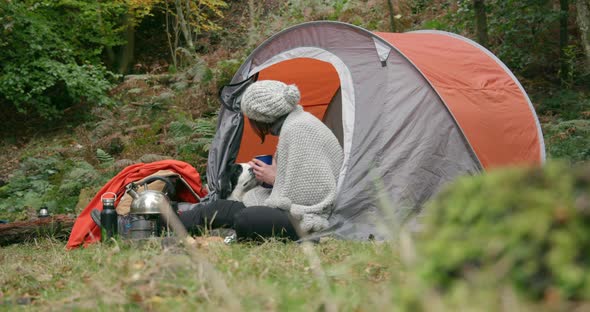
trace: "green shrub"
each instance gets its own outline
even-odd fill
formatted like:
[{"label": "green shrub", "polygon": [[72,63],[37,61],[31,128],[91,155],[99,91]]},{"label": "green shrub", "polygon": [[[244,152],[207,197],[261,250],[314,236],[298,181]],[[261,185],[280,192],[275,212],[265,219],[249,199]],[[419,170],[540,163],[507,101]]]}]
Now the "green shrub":
[{"label": "green shrub", "polygon": [[418,247],[422,259],[417,267],[423,281],[446,294],[455,292],[459,287],[468,293],[477,291],[480,286],[498,290],[507,285],[530,300],[544,299],[548,296],[572,300],[590,300],[590,207],[590,166],[573,169],[561,163],[551,163],[543,168],[525,168],[495,171],[485,175],[460,179],[443,192],[427,206],[426,227],[420,238]]},{"label": "green shrub", "polygon": [[[213,72],[215,77],[216,85],[220,88],[230,83],[232,78],[239,68],[243,61],[236,59],[229,59],[227,60],[222,60],[217,63],[215,68]],[[213,77],[209,77],[210,81]],[[204,77],[207,79],[207,75]]]},{"label": "green shrub", "polygon": [[39,116],[46,119],[58,118],[63,110],[83,100],[92,104],[105,104],[110,102],[106,93],[111,87],[109,80],[114,76],[103,67],[100,60],[103,47],[117,45],[123,42],[116,39],[118,34],[113,19],[120,13],[114,4],[108,5],[93,1],[30,1],[0,1],[0,65],[0,95],[20,112]]},{"label": "green shrub", "polygon": [[101,175],[91,165],[84,161],[71,159],[64,159],[58,156],[49,156],[45,158],[36,158],[30,157],[22,160],[20,168],[14,172],[12,177],[5,186],[0,187],[0,218],[5,219],[28,219],[27,209],[37,210],[45,204],[53,214],[60,213],[70,213],[74,211],[81,189],[105,183],[107,178]]},{"label": "green shrub", "polygon": [[561,158],[575,163],[590,160],[590,120],[571,120],[555,123],[548,123],[543,125],[543,129],[547,153],[550,158]]},{"label": "green shrub", "polygon": [[6,66],[0,76],[0,93],[22,113],[29,113],[38,114],[41,118],[51,119],[60,117],[63,110],[84,99],[92,103],[101,104],[111,103],[105,92],[111,88],[110,82],[106,79],[107,73],[103,67],[99,66],[84,65],[80,66],[72,62],[67,64],[43,58],[27,64],[14,63]]},{"label": "green shrub", "polygon": [[581,119],[583,118],[590,119],[590,95],[586,92],[578,92],[571,90],[559,90],[555,92],[544,92],[542,96],[536,96],[540,98],[535,102],[539,103],[537,111],[539,115],[552,115],[564,120]]},{"label": "green shrub", "polygon": [[216,126],[217,116],[213,116],[208,118],[202,118],[193,120],[185,119],[180,119],[171,123],[169,127],[169,138],[166,143],[171,146],[175,146],[176,154],[178,159],[193,164],[203,178],[205,177],[206,161],[208,157],[209,149],[216,130]]}]

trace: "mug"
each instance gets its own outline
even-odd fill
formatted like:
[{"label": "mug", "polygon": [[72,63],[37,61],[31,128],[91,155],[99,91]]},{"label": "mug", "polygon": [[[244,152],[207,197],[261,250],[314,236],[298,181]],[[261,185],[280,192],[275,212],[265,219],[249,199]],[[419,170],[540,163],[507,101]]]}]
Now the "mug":
[{"label": "mug", "polygon": [[[272,165],[272,160],[273,156],[271,155],[260,155],[253,157],[269,165]],[[271,188],[274,186],[264,183],[262,183],[262,187],[267,188]]]},{"label": "mug", "polygon": [[271,155],[259,155],[254,157],[254,158],[260,160],[269,165],[272,165],[272,160],[273,156]]}]

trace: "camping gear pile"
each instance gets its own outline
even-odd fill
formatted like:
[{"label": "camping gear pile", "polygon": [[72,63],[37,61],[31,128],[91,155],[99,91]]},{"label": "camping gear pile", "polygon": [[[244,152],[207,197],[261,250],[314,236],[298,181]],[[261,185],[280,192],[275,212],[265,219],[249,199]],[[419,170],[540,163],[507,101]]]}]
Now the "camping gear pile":
[{"label": "camping gear pile", "polygon": [[[101,212],[95,207],[91,213],[92,220],[101,228],[101,241],[107,241],[113,237],[119,237],[123,239],[144,239],[152,237],[158,237],[164,233],[168,233],[169,229],[162,216],[168,213],[176,213],[176,203],[172,203],[169,198],[169,194],[172,193],[175,187],[169,179],[159,176],[151,176],[142,182],[143,187],[142,191],[138,190],[138,185],[134,182],[129,183],[126,187],[126,192],[132,199],[128,215],[118,215],[115,207],[116,193],[108,192],[100,196],[104,207]],[[158,180],[165,183],[165,190],[159,190],[149,189],[149,184]],[[113,194],[112,198],[104,198],[108,194]]]},{"label": "camping gear pile", "polygon": [[140,239],[161,235],[167,228],[161,217],[162,209],[175,209],[175,202],[192,203],[197,203],[208,194],[196,169],[188,163],[176,160],[163,160],[149,163],[139,163],[126,167],[102,187],[91,201],[77,218],[67,244],[67,248],[72,249],[90,243],[100,241],[102,237],[100,212],[104,210],[104,205],[101,197],[108,192],[113,192],[116,196],[112,196],[117,217],[117,226],[111,232],[124,239]]}]

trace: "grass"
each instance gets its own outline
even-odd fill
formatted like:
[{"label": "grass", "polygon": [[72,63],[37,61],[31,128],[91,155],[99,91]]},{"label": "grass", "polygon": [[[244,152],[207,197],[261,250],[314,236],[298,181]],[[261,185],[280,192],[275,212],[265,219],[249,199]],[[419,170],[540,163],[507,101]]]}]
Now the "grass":
[{"label": "grass", "polygon": [[121,242],[117,244],[95,244],[83,249],[65,252],[63,244],[50,238],[26,244],[13,245],[0,250],[0,310],[12,309],[26,303],[27,309],[40,310],[52,309],[59,310],[165,310],[170,307],[180,310],[221,310],[234,309],[250,311],[330,311],[329,305],[339,311],[380,310],[392,305],[393,274],[399,271],[400,265],[392,244],[351,242],[329,240],[311,247],[319,259],[328,289],[321,289],[322,282],[315,273],[300,244],[270,241],[262,244],[239,244],[229,245],[213,242],[200,244],[198,248],[184,247],[162,249],[156,240],[139,246]]},{"label": "grass", "polygon": [[[479,283],[463,283],[444,297],[429,285],[418,282],[418,274],[407,265],[420,256],[400,252],[411,248],[412,241],[383,243],[328,240],[316,245],[306,247],[298,244],[269,241],[260,245],[203,243],[196,248],[184,247],[164,250],[156,240],[139,246],[123,242],[115,244],[96,244],[84,249],[65,251],[63,242],[47,238],[31,242],[0,248],[0,310],[146,310],[151,311],[174,310],[317,311],[338,311],[443,310],[442,305],[455,307],[446,310],[483,311],[548,310],[516,304],[518,300],[510,289],[494,289],[487,280]],[[27,157],[44,159],[58,155],[61,163],[62,158],[83,158],[106,177],[96,157],[97,148],[103,149],[117,160],[124,158],[135,159],[147,152],[169,154],[177,159],[187,161],[203,171],[204,144],[200,141],[198,121],[208,121],[214,126],[213,118],[200,119],[216,109],[216,89],[231,78],[247,51],[277,30],[304,20],[328,19],[340,15],[344,20],[373,29],[384,28],[387,21],[375,6],[339,1],[333,5],[311,1],[297,1],[281,7],[281,14],[264,16],[265,23],[255,23],[251,31],[254,37],[242,36],[237,32],[223,40],[229,45],[206,57],[210,65],[203,73],[198,87],[175,91],[170,75],[159,76],[161,81],[151,79],[128,81],[117,88],[121,106],[93,110],[94,120],[58,128],[66,135],[42,135],[47,127],[34,127],[28,136],[11,135],[0,140],[0,178],[8,177]],[[580,162],[590,160],[590,103],[587,92],[564,91],[548,92],[543,88],[537,99],[539,116],[547,116],[543,124],[548,157]],[[32,194],[29,198],[41,200],[40,193],[32,188],[41,179],[26,175],[22,189]],[[0,208],[0,219],[13,219],[17,213],[24,218],[28,215],[23,208],[13,213]],[[170,120],[190,127],[188,133],[174,133]],[[398,21],[404,29],[411,29],[411,20],[405,17]],[[228,46],[247,46],[245,51],[230,52]],[[42,178],[53,183],[66,172]],[[177,96],[168,102],[161,94],[172,92]],[[93,183],[72,179],[86,187],[95,187]],[[122,150],[113,148],[113,142],[122,142]],[[583,305],[578,311],[590,311],[590,305]],[[9,203],[5,197],[0,199],[0,205]],[[55,168],[45,165],[43,173]],[[546,303],[551,306],[552,297],[548,296]],[[19,198],[13,201],[22,205],[23,200]],[[480,288],[471,285],[487,285]]]}]

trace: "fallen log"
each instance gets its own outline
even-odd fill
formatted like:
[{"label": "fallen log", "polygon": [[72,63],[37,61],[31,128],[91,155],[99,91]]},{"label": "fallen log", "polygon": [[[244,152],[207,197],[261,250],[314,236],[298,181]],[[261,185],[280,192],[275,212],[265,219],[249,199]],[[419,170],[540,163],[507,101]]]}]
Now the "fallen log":
[{"label": "fallen log", "polygon": [[0,246],[23,242],[31,241],[36,238],[47,237],[51,237],[64,240],[68,238],[76,218],[70,215],[56,215],[48,217],[40,218],[27,221],[22,221],[3,224],[0,224]]}]

